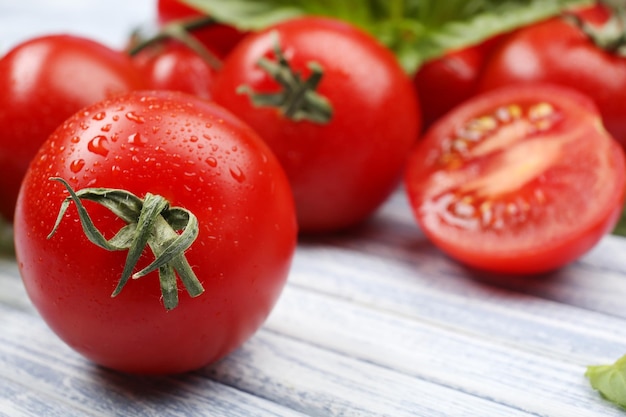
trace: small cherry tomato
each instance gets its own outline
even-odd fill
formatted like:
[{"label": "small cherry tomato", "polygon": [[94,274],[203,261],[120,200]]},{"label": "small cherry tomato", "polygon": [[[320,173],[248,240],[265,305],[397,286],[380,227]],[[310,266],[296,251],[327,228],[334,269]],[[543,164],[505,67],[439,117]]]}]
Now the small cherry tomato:
[{"label": "small cherry tomato", "polygon": [[184,45],[174,42],[162,42],[142,50],[132,58],[141,72],[149,88],[157,90],[169,90],[185,92],[206,99],[210,99],[212,95],[212,89],[218,69],[193,50]]},{"label": "small cherry tomato", "polygon": [[421,66],[415,75],[414,81],[422,111],[423,130],[427,129],[439,118],[456,106],[476,94],[481,74],[490,54],[499,42],[506,37],[506,33],[489,39],[476,45],[469,46],[465,48],[448,52],[444,56],[427,62]]}]

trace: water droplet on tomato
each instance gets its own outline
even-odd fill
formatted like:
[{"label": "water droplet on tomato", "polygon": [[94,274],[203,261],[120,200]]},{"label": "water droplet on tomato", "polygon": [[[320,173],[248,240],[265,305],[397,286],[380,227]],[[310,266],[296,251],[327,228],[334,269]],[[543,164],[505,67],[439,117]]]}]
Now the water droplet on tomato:
[{"label": "water droplet on tomato", "polygon": [[71,138],[71,142],[74,143],[78,143],[80,142],[80,138],[79,136],[75,136]]},{"label": "water droplet on tomato", "polygon": [[108,139],[104,136],[100,135],[93,138],[88,144],[88,150],[99,155],[107,157],[109,151],[108,148]]},{"label": "water droplet on tomato", "polygon": [[134,112],[130,111],[125,114],[125,117],[129,120],[140,124],[145,122],[145,120],[143,116],[139,115]]},{"label": "water droplet on tomato", "polygon": [[78,159],[71,162],[69,167],[72,172],[77,173],[84,167],[85,163],[86,162],[82,159]]},{"label": "water droplet on tomato", "polygon": [[205,161],[209,166],[214,168],[216,167],[218,163],[216,159],[217,158],[211,157],[207,157],[205,160]]},{"label": "water droplet on tomato", "polygon": [[134,133],[128,136],[128,143],[132,144],[133,145],[143,145],[147,143],[148,139],[138,133]]},{"label": "water droplet on tomato", "polygon": [[101,131],[105,132],[109,132],[111,130],[112,126],[112,124],[107,124],[101,127]]},{"label": "water droplet on tomato", "polygon": [[106,113],[104,112],[98,112],[93,117],[92,116],[93,120],[98,120],[98,121],[102,120],[106,117]]},{"label": "water droplet on tomato", "polygon": [[235,168],[230,168],[230,173],[234,180],[235,179],[237,182],[242,183],[245,179],[245,175],[240,167],[236,166]]}]

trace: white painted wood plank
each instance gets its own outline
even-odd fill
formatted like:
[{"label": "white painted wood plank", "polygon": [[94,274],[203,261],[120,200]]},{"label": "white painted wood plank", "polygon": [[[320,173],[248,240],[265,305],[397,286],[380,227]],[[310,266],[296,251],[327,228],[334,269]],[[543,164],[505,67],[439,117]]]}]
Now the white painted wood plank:
[{"label": "white painted wood plank", "polygon": [[[12,389],[0,390],[0,405],[5,409],[12,409],[27,413],[32,411],[31,416],[45,416],[57,413],[80,416],[86,410],[95,415],[108,416],[114,415],[125,416],[231,416],[235,417],[262,416],[301,417],[300,413],[259,397],[253,393],[247,393],[210,380],[193,373],[179,376],[163,377],[146,377],[121,374],[97,367],[85,360],[55,337],[36,316],[5,308],[0,306],[0,379]],[[39,398],[52,408],[44,410],[36,405],[21,403],[32,397]],[[23,387],[22,395],[15,397],[11,392],[16,390],[15,386]]]},{"label": "white painted wood plank", "polygon": [[617,357],[626,351],[626,323],[624,319],[490,286],[465,277],[437,273],[432,271],[423,272],[423,268],[400,263],[374,256],[366,256],[356,251],[311,244],[299,246],[293,272],[290,277],[291,284],[364,306],[431,323],[460,332],[468,332],[506,344],[518,345],[526,350],[556,357],[569,356],[571,360],[580,363],[594,362]]},{"label": "white painted wood plank", "polygon": [[532,415],[520,410],[504,406],[489,399],[483,399],[470,395],[379,366],[368,361],[355,360],[350,353],[333,351],[262,330],[238,351],[222,363],[206,370],[208,376],[219,381],[285,404],[311,416],[378,416],[401,417],[425,416],[432,417],[457,416],[525,416]]},{"label": "white painted wood plank", "polygon": [[80,404],[70,404],[67,402],[43,395],[39,392],[34,391],[29,387],[4,378],[0,379],[0,416],[13,417],[77,417],[104,416],[104,414],[94,412],[88,408],[84,407]]},{"label": "white painted wood plank", "polygon": [[302,290],[290,286],[267,324],[268,328],[327,350],[346,355],[419,379],[433,382],[456,390],[501,403],[542,416],[593,416],[618,415],[622,412],[601,401],[583,377],[584,365],[571,362],[570,357],[553,357],[527,352],[524,347],[512,343],[504,344],[487,337],[464,332],[434,324],[371,309]]}]

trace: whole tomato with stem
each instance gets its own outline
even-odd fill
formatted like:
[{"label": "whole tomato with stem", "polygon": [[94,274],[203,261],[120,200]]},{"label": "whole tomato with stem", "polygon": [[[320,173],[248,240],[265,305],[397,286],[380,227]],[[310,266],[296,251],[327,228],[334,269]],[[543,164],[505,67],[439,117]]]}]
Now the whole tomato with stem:
[{"label": "whole tomato with stem", "polygon": [[19,187],[28,165],[42,143],[64,120],[80,109],[95,102],[120,93],[144,88],[145,84],[139,72],[128,55],[91,40],[71,35],[49,35],[28,40],[16,46],[0,59],[0,215],[12,222]]},{"label": "whole tomato with stem", "polygon": [[336,231],[362,222],[374,212],[398,184],[408,151],[418,137],[420,128],[419,105],[411,81],[390,51],[369,35],[344,22],[328,18],[304,17],[283,22],[247,37],[226,58],[214,86],[214,100],[238,115],[254,128],[269,145],[285,169],[294,193],[300,230],[304,233]]},{"label": "whole tomato with stem", "polygon": [[548,84],[526,84],[505,87],[477,95],[454,109],[433,125],[411,153],[405,177],[405,187],[417,222],[432,242],[451,257],[475,268],[506,274],[533,274],[547,272],[573,262],[589,250],[614,227],[621,213],[626,183],[626,166],[624,154],[618,143],[602,126],[598,110],[588,97],[572,89]]},{"label": "whole tomato with stem", "polygon": [[220,359],[238,347],[261,326],[277,300],[286,281],[295,247],[297,232],[293,200],[286,176],[272,153],[253,130],[220,106],[187,94],[161,91],[138,91],[92,104],[68,119],[43,144],[26,173],[17,204],[15,223],[15,249],[20,272],[28,295],[45,321],[63,341],[93,362],[120,371],[147,374],[169,374],[193,370]]},{"label": "whole tomato with stem", "polygon": [[575,89],[591,97],[599,108],[603,122],[607,129],[622,145],[626,147],[626,111],[622,103],[626,101],[626,15],[623,10],[611,10],[602,5],[598,5],[568,15],[537,23],[521,29],[502,42],[494,52],[485,67],[479,85],[479,91],[485,91],[508,85],[525,83],[548,82]]}]

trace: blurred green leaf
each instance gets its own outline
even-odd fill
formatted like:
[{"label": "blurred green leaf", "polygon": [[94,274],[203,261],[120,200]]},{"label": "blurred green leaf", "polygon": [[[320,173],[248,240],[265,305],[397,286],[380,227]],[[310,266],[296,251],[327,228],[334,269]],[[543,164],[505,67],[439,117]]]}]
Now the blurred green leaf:
[{"label": "blurred green leaf", "polygon": [[622,211],[621,216],[616,226],[612,232],[615,235],[622,236],[626,236],[626,207],[625,205]]},{"label": "blurred green leaf", "polygon": [[622,407],[626,407],[626,356],[623,356],[614,363],[609,365],[598,365],[588,366],[585,375],[589,380],[592,387],[598,391],[606,399]]},{"label": "blurred green leaf", "polygon": [[11,224],[10,224],[0,217],[0,256],[13,255],[14,253],[13,228]]},{"label": "blurred green leaf", "polygon": [[212,16],[218,20],[235,26],[243,30],[258,30],[287,19],[305,15],[318,15],[338,18],[349,22],[366,30],[394,52],[405,69],[410,74],[414,73],[424,61],[442,56],[445,52],[478,43],[493,36],[558,14],[563,10],[570,7],[591,4],[589,0],[380,0],[184,0],[186,4]]}]

